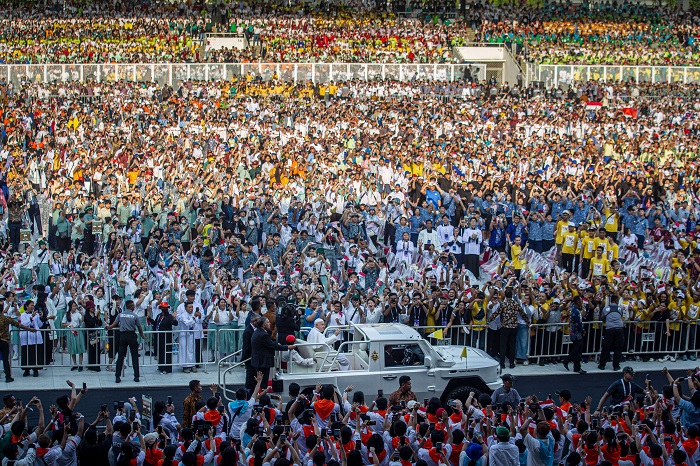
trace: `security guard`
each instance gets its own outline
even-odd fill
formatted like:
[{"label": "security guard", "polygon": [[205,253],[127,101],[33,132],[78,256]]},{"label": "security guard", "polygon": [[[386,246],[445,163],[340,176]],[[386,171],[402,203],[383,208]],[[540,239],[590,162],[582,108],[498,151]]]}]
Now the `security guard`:
[{"label": "security guard", "polygon": [[124,359],[126,355],[127,347],[129,348],[134,370],[134,381],[139,383],[139,366],[138,343],[136,335],[137,329],[142,339],[146,339],[139,319],[134,312],[134,304],[133,300],[127,300],[125,306],[125,310],[118,315],[113,323],[105,327],[106,330],[110,330],[118,325],[120,334],[118,356],[116,364],[116,383],[120,383]]}]

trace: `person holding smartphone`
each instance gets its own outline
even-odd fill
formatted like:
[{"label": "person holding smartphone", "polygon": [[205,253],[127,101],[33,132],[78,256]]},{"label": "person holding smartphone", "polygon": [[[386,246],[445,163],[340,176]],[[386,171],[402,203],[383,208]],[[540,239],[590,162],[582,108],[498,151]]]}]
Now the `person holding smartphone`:
[{"label": "person holding smartphone", "polygon": [[[90,464],[101,465],[108,464],[109,456],[109,451],[112,445],[113,425],[110,418],[110,414],[106,405],[103,405],[95,421],[89,425],[84,435],[83,440],[78,448],[78,459],[81,464]],[[102,442],[98,442],[97,426],[104,421],[105,423],[105,437]]]}]

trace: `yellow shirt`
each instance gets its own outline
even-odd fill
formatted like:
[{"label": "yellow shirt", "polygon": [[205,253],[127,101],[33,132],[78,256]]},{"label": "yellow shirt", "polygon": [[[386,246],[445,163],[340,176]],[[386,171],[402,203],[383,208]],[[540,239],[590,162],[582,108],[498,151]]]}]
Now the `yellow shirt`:
[{"label": "yellow shirt", "polygon": [[611,262],[618,259],[619,255],[619,246],[616,244],[611,244],[613,245],[608,245],[607,256],[608,260]]},{"label": "yellow shirt", "polygon": [[486,327],[486,312],[484,311],[482,320],[476,317],[483,308],[483,304],[479,304],[476,302],[474,302],[472,308],[472,322],[473,326],[472,331],[483,331]]},{"label": "yellow shirt", "polygon": [[687,310],[684,316],[689,320],[691,324],[696,325],[698,317],[700,313],[700,302],[696,302],[691,299],[687,304]]},{"label": "yellow shirt", "polygon": [[594,238],[589,236],[585,236],[587,237],[582,238],[582,242],[583,256],[584,259],[591,259],[595,254],[595,246]]},{"label": "yellow shirt", "polygon": [[669,326],[670,330],[676,331],[680,330],[681,322],[685,315],[687,310],[686,306],[682,303],[679,305],[677,301],[673,301],[668,305],[669,315]]},{"label": "yellow shirt", "polygon": [[519,257],[522,252],[522,246],[513,244],[511,247],[511,251],[512,265],[515,270],[520,270],[524,267],[524,263]]},{"label": "yellow shirt", "polygon": [[557,222],[556,227],[557,228],[556,233],[555,241],[557,245],[561,245],[563,241],[563,235],[568,232],[568,223],[570,222],[561,220]]},{"label": "yellow shirt", "polygon": [[618,231],[618,227],[619,213],[615,211],[612,211],[608,209],[604,210],[605,225],[604,227],[607,232],[614,233]]},{"label": "yellow shirt", "polygon": [[567,232],[562,235],[562,254],[575,254],[577,244],[578,240],[578,234],[575,232]]},{"label": "yellow shirt", "polygon": [[597,257],[593,257],[590,262],[590,269],[592,272],[592,276],[603,276],[607,274],[610,269],[608,260],[604,256],[599,259]]},{"label": "yellow shirt", "polygon": [[607,238],[603,238],[603,239],[599,238],[595,238],[594,241],[594,250],[595,250],[599,247],[603,247],[603,256],[606,257],[608,249],[609,244]]}]

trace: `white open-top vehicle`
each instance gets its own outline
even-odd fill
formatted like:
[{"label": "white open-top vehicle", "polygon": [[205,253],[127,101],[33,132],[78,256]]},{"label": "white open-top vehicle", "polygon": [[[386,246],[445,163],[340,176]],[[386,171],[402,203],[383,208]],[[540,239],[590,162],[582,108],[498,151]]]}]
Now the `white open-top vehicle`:
[{"label": "white open-top vehicle", "polygon": [[[311,344],[297,339],[297,349],[303,358],[316,358],[316,365],[306,367],[290,362],[285,364],[279,356],[272,380],[273,390],[278,393],[284,393],[290,383],[295,382],[300,385],[303,393],[308,393],[318,384],[333,384],[341,390],[350,384],[372,399],[381,389],[387,396],[399,388],[399,376],[406,375],[411,377],[413,391],[419,399],[437,397],[444,401],[454,399],[466,400],[470,391],[489,394],[502,385],[499,362],[479,349],[467,348],[465,359],[463,346],[433,346],[414,329],[403,324],[357,324],[345,329],[345,340],[336,348],[327,345]],[[226,379],[235,367],[219,365],[219,379],[226,395]],[[339,370],[337,359],[340,353],[350,362],[351,370]]]}]

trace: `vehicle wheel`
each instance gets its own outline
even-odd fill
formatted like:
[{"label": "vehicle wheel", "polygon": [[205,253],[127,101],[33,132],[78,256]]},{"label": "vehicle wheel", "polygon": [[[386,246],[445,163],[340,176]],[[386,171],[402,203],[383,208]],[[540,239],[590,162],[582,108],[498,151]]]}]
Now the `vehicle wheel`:
[{"label": "vehicle wheel", "polygon": [[462,386],[454,389],[447,395],[447,400],[459,399],[463,403],[465,403],[469,396],[470,392],[475,392],[474,399],[476,399],[481,395],[480,391],[472,387],[468,386]]}]

